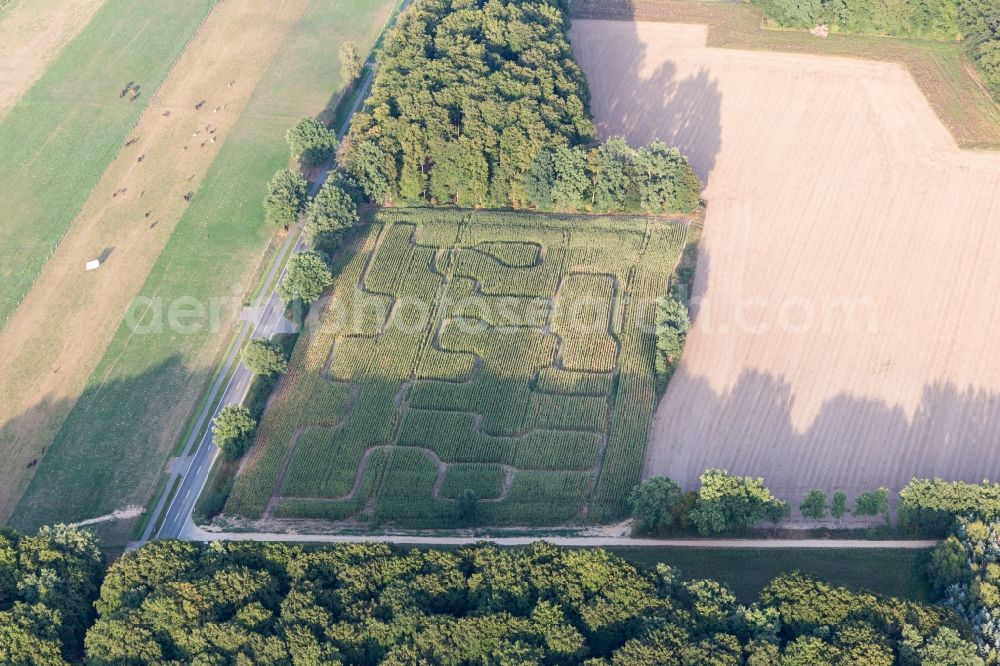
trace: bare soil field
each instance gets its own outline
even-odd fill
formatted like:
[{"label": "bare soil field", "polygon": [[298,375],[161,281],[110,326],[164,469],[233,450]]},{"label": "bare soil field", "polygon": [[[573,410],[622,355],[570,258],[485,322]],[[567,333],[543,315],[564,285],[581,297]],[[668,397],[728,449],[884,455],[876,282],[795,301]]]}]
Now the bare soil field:
[{"label": "bare soil field", "polygon": [[[306,0],[286,0],[280,3],[235,2],[218,4],[181,57],[130,136],[128,144],[116,157],[28,294],[0,333],[0,348],[9,350],[0,363],[0,446],[6,464],[0,470],[0,521],[7,519],[31,475],[30,462],[41,457],[79,395],[188,205],[185,195],[195,196],[202,180],[272,60],[309,4]],[[107,262],[96,272],[83,273],[84,262],[101,256]]]},{"label": "bare soil field", "polygon": [[92,16],[103,5],[104,0],[23,0],[6,7],[0,17],[0,118],[41,75],[48,64],[62,48],[86,26]]},{"label": "bare soil field", "polygon": [[973,481],[1000,476],[1000,307],[1000,270],[1000,153],[962,152],[902,64],[706,47],[706,26],[575,20],[570,36],[592,88],[592,109],[602,135],[623,134],[636,144],[660,137],[684,151],[706,183],[707,212],[693,296],[695,320],[680,365],[656,414],[644,475],[667,474],[690,488],[708,466],[764,477],[776,495],[797,502],[809,488],[844,489],[851,495],[882,484],[896,490],[916,475]]}]

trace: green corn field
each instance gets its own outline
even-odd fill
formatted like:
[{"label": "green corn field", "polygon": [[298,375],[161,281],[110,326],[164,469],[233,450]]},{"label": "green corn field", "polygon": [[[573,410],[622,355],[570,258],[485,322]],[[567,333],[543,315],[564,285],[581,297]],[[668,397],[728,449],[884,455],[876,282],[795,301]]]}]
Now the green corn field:
[{"label": "green corn field", "polygon": [[615,520],[623,515],[625,496],[639,478],[655,402],[652,319],[656,301],[664,295],[687,234],[685,223],[663,218],[553,215],[425,209],[379,209],[351,235],[334,261],[336,281],[329,298],[315,309],[295,348],[289,370],[268,409],[226,507],[226,514],[250,518],[318,519],[360,526],[451,527],[459,521],[457,499],[470,490],[478,498],[476,520],[487,525],[549,526]]}]

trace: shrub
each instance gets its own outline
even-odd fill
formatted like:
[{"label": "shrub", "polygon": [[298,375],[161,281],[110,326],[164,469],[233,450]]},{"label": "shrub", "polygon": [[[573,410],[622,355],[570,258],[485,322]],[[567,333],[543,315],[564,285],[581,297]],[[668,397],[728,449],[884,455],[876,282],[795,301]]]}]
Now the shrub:
[{"label": "shrub", "polygon": [[679,300],[672,295],[661,301],[658,306],[656,318],[656,338],[654,368],[658,382],[658,387],[662,390],[672,375],[680,358],[689,328],[691,324],[687,307]]},{"label": "shrub", "polygon": [[800,511],[805,518],[814,519],[821,519],[825,517],[826,511],[826,497],[822,490],[814,489],[808,492],[800,506]]},{"label": "shrub", "polygon": [[479,521],[479,500],[474,490],[467,489],[462,491],[457,501],[457,514],[461,525],[466,526],[471,526],[476,525]]},{"label": "shrub", "polygon": [[768,18],[785,27],[808,28],[818,24],[827,24],[846,32],[904,36],[917,36],[942,39],[953,39],[957,31],[955,20],[957,0],[752,0],[761,6]]}]

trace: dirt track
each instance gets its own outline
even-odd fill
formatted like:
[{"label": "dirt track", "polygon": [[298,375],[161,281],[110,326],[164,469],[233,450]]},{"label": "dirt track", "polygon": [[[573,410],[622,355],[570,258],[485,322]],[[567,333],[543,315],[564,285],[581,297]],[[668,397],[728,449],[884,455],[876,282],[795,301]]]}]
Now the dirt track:
[{"label": "dirt track", "polygon": [[[0,466],[0,523],[7,519],[30,476],[28,465],[52,440],[121,322],[129,304],[142,285],[186,207],[185,194],[194,193],[273,58],[308,6],[307,0],[286,0],[280,3],[235,2],[218,4],[175,66],[131,135],[137,142],[124,148],[108,169],[27,296],[0,333],[0,348],[12,351],[0,358],[0,454],[7,464]],[[84,263],[110,250],[107,263],[94,273],[83,273]]]},{"label": "dirt track", "polygon": [[9,6],[0,15],[0,117],[4,116],[10,108],[44,72],[46,67],[59,51],[88,24],[91,18],[103,4],[105,0],[25,0]]},{"label": "dirt track", "polygon": [[707,182],[708,211],[695,286],[696,319],[680,366],[656,415],[644,474],[667,474],[690,488],[707,466],[764,476],[775,493],[797,502],[808,488],[845,489],[850,495],[881,484],[897,489],[915,475],[977,480],[1000,477],[1000,214],[1000,154],[960,152],[908,74],[898,65],[855,60],[704,48],[705,30],[700,26],[576,20],[572,30],[573,44],[592,86],[592,108],[602,134],[623,134],[638,144],[659,136],[682,149]]}]

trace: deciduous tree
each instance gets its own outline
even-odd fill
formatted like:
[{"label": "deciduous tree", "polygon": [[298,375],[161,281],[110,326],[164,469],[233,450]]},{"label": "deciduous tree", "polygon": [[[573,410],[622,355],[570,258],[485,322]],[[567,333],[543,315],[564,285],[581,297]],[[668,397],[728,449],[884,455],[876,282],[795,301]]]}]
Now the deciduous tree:
[{"label": "deciduous tree", "polygon": [[318,299],[326,288],[332,284],[333,276],[323,255],[315,251],[307,251],[296,254],[289,261],[285,276],[278,287],[279,294],[288,303],[299,299],[305,303],[310,303]]},{"label": "deciduous tree", "polygon": [[342,236],[357,223],[359,218],[356,206],[349,193],[342,188],[335,180],[328,179],[307,206],[305,233],[312,246],[330,254],[339,246]]},{"label": "deciduous tree", "polygon": [[634,487],[630,493],[627,500],[632,511],[632,515],[638,522],[639,531],[656,532],[661,531],[673,524],[676,518],[676,511],[682,505],[683,493],[678,483],[666,477],[658,476],[646,480]]},{"label": "deciduous tree", "polygon": [[751,527],[767,516],[772,507],[780,508],[783,503],[773,497],[761,478],[741,477],[729,474],[724,470],[712,469],[702,473],[698,499],[690,514],[690,519],[702,534],[711,534],[736,529]]},{"label": "deciduous tree", "polygon": [[803,517],[811,519],[821,519],[825,517],[826,513],[826,497],[824,491],[817,489],[813,489],[808,492],[800,506],[800,511]]},{"label": "deciduous tree", "polygon": [[212,422],[213,442],[228,458],[235,459],[240,458],[250,445],[256,429],[256,422],[247,408],[240,405],[227,405],[221,409]]},{"label": "deciduous tree", "polygon": [[298,217],[304,210],[307,198],[307,184],[304,178],[299,173],[284,169],[277,172],[269,183],[267,196],[265,200],[265,220],[274,226],[287,227],[294,226],[298,221]]},{"label": "deciduous tree", "polygon": [[335,133],[323,124],[312,118],[303,118],[292,128],[287,131],[286,137],[293,159],[297,159],[303,165],[313,167],[321,165],[332,159],[336,152],[338,145]]},{"label": "deciduous tree", "polygon": [[341,66],[340,71],[341,80],[346,88],[352,87],[356,82],[362,70],[363,62],[356,43],[352,41],[346,41],[340,46],[339,54]]},{"label": "deciduous tree", "polygon": [[283,373],[288,368],[288,362],[283,349],[274,341],[261,338],[257,338],[248,342],[241,350],[241,360],[254,374],[269,377]]}]

